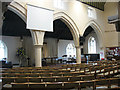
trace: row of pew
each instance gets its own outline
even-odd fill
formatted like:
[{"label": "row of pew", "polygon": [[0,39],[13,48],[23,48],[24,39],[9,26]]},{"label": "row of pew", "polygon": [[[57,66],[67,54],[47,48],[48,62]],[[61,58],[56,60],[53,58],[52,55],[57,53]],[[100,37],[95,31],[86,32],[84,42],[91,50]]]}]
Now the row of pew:
[{"label": "row of pew", "polygon": [[112,85],[118,85],[119,87],[120,78],[109,78],[107,79],[99,79],[91,80],[87,80],[81,81],[83,80],[77,81],[70,81],[64,82],[66,81],[62,82],[32,82],[18,83],[14,83],[16,82],[11,83],[12,87],[13,88],[17,90],[19,88],[24,88],[22,89],[27,88],[25,89],[33,88],[46,89],[44,88],[49,89],[73,89],[71,88],[77,89],[81,89],[86,87],[90,87],[94,90],[96,90],[96,87],[101,86],[108,86],[106,87],[110,89]]},{"label": "row of pew", "polygon": [[[119,76],[120,70],[120,65],[118,61],[99,61],[95,62],[86,64],[79,64],[63,65],[60,67],[39,67],[19,67],[5,70],[1,72],[2,77],[0,77],[2,80],[2,84],[3,90],[8,89],[13,89],[17,90],[18,88],[22,88],[26,90],[31,88],[34,90],[41,88],[42,89],[74,89],[80,89],[88,87],[94,89],[92,90],[96,90],[96,87],[101,86],[107,86],[108,89],[112,88],[112,85],[117,85],[117,88],[120,88],[119,81],[120,83],[120,77],[116,77],[114,76]],[[9,87],[6,87],[7,86]]]}]

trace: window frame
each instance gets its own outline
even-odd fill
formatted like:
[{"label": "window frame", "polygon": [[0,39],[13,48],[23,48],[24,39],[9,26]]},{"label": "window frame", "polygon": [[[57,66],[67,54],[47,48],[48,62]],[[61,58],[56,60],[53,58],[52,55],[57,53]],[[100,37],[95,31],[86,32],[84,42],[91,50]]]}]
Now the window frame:
[{"label": "window frame", "polygon": [[[7,58],[7,52],[8,52],[8,50],[6,44],[2,40],[0,40],[0,49],[2,48],[2,49],[4,49],[4,54],[3,57],[0,57],[1,60],[4,58]],[[1,44],[3,45],[3,47],[1,47]],[[1,51],[1,50],[0,51]],[[1,53],[1,52],[0,53]]]},{"label": "window frame", "polygon": [[88,7],[87,14],[88,12],[88,17],[93,19],[97,19],[96,10],[93,8],[92,7]]},{"label": "window frame", "polygon": [[[73,43],[69,43],[66,48],[66,53],[67,57],[71,57],[69,56],[73,57],[76,57],[76,49],[74,44]],[[70,53],[72,54],[67,54]]]},{"label": "window frame", "polygon": [[[95,45],[97,45],[95,37],[91,36],[90,38],[89,36],[88,43],[88,53],[91,54],[96,54],[97,52],[97,46]],[[91,39],[94,39],[94,43],[92,42],[93,40]],[[90,44],[93,43],[93,45]]]}]

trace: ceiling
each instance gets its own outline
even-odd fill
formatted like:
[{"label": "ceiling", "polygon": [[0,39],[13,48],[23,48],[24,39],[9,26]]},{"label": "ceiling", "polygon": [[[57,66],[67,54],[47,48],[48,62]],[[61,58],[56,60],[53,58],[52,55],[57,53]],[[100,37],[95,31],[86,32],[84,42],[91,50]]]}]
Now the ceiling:
[{"label": "ceiling", "polygon": [[[106,0],[104,0],[100,1],[102,0],[76,0],[82,2],[83,3],[96,8],[100,10],[104,11],[104,6],[106,2]],[[105,2],[101,2],[103,1],[104,1]]]},{"label": "ceiling", "polygon": [[90,26],[88,27],[87,28],[84,33],[83,36],[85,37],[93,31],[95,30]]},{"label": "ceiling", "polygon": [[82,46],[85,41],[85,38],[92,32],[95,30],[90,26],[88,27],[87,28],[84,33],[82,37],[80,37],[80,41],[79,39],[80,42],[80,46],[81,44]]},{"label": "ceiling", "polygon": [[45,37],[50,37],[60,39],[73,40],[72,34],[71,33],[69,29],[66,24],[59,19],[58,19],[54,21],[53,24],[53,32],[47,32],[45,33]]},{"label": "ceiling", "polygon": [[30,31],[26,29],[26,25],[24,21],[18,16],[16,14],[9,10],[7,10],[4,14],[5,19],[3,21],[2,31],[2,35],[11,36],[30,36]]}]

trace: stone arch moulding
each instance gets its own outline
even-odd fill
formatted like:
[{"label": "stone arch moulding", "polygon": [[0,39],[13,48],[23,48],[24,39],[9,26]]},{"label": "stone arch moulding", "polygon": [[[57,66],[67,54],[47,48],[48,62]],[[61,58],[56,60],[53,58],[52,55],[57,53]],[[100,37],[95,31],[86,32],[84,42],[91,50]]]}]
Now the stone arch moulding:
[{"label": "stone arch moulding", "polygon": [[10,10],[16,14],[26,23],[27,11],[26,7],[26,3],[24,3],[18,2],[13,0],[10,4],[9,6],[8,4],[8,9]]},{"label": "stone arch moulding", "polygon": [[63,21],[69,28],[72,34],[75,46],[78,47],[79,47],[79,30],[76,24],[75,23],[66,13],[62,12],[57,12],[59,13],[55,13],[54,16],[54,20],[59,19]]},{"label": "stone arch moulding", "polygon": [[[23,3],[16,1],[13,0],[10,4],[9,6],[8,4],[8,9],[15,13],[16,14],[26,23],[27,19],[27,13],[26,4],[28,3],[24,2],[21,2]],[[37,45],[38,43],[38,41],[37,36],[39,35],[37,35],[35,30],[30,30],[33,42],[34,45]]]},{"label": "stone arch moulding", "polygon": [[91,26],[94,30],[96,33],[97,34],[100,46],[101,49],[105,48],[104,47],[104,38],[103,33],[99,25],[93,20],[89,22],[88,23],[85,27],[83,32],[82,35],[82,37],[84,33],[87,28],[87,27]]}]

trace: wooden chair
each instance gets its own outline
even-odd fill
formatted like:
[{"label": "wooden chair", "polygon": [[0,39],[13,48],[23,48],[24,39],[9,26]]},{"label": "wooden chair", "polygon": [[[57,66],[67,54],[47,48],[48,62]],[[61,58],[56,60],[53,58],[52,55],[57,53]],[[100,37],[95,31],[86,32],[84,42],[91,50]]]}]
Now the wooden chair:
[{"label": "wooden chair", "polygon": [[19,83],[24,83],[29,82],[29,78],[25,77],[15,77],[15,78],[14,82]]},{"label": "wooden chair", "polygon": [[38,73],[32,73],[27,76],[31,77],[39,77],[41,75]]},{"label": "wooden chair", "polygon": [[45,86],[46,89],[52,90],[56,90],[61,89],[62,85],[62,83],[60,82],[49,82],[51,83],[46,83]]},{"label": "wooden chair", "polygon": [[10,83],[15,81],[15,78],[13,77],[2,77],[2,86],[6,84],[10,84]]},{"label": "wooden chair", "polygon": [[59,76],[61,77],[56,77],[55,80],[57,82],[65,82],[69,81],[69,77],[63,76]]},{"label": "wooden chair", "polygon": [[29,87],[29,83],[28,82],[26,83],[11,83],[13,90],[15,89],[13,88],[28,88]]},{"label": "wooden chair", "polygon": [[69,77],[68,80],[69,81],[71,82],[76,81],[81,81],[82,76],[71,76],[73,77]]},{"label": "wooden chair", "polygon": [[102,87],[105,86],[105,88],[113,88],[110,86],[115,85],[117,85],[119,88],[119,84],[120,78],[107,78],[109,79],[105,79],[93,80],[94,82],[94,90],[97,88],[99,88],[101,85]]},{"label": "wooden chair", "polygon": [[35,82],[36,83],[43,82],[43,80],[41,78],[37,77],[29,77],[29,82]]},{"label": "wooden chair", "polygon": [[62,85],[62,89],[72,89],[79,88],[77,87],[81,84],[80,83],[76,81],[77,82],[63,82]]},{"label": "wooden chair", "polygon": [[91,87],[92,86],[93,88],[94,82],[92,80],[89,80],[85,81],[79,81],[80,85],[79,83],[78,89],[81,90],[82,88]]},{"label": "wooden chair", "polygon": [[42,76],[43,82],[55,82],[56,79],[53,77],[45,77],[43,78]]}]

